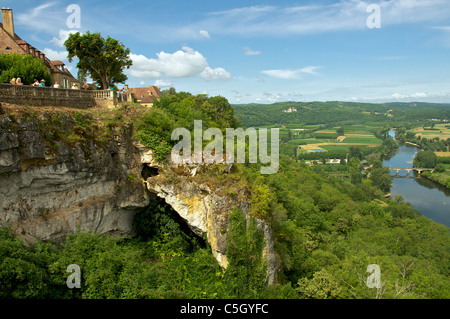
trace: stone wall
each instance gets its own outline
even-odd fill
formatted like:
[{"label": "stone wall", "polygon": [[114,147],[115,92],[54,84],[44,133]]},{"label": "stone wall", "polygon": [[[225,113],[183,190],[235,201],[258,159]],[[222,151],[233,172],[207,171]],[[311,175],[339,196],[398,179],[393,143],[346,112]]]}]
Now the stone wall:
[{"label": "stone wall", "polygon": [[6,84],[0,84],[0,102],[33,106],[73,107],[78,108],[105,107],[115,107],[117,104],[117,100],[112,91],[102,91],[80,90],[67,89],[44,87],[25,86]]}]

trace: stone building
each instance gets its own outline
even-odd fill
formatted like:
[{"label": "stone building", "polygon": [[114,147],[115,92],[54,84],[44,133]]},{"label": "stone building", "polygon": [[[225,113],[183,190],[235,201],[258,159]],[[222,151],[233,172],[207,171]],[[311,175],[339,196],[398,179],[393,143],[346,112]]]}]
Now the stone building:
[{"label": "stone building", "polygon": [[152,107],[155,99],[159,99],[162,95],[160,91],[159,87],[155,86],[142,87],[136,88],[128,88],[128,86],[125,86],[125,94],[128,96],[133,96],[136,101],[141,104],[147,107]]},{"label": "stone building", "polygon": [[42,61],[47,68],[52,77],[53,82],[57,81],[61,88],[70,88],[74,82],[80,87],[79,82],[67,69],[62,61],[50,61],[44,53],[22,39],[15,33],[13,13],[12,9],[7,9],[3,8],[1,11],[2,15],[2,23],[0,23],[0,54],[7,54],[18,53],[23,55],[28,54]]}]

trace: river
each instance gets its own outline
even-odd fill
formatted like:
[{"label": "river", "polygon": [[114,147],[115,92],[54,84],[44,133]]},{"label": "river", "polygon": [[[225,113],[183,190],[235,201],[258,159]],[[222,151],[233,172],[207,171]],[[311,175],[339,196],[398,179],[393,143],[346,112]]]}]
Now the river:
[{"label": "river", "polygon": [[[420,212],[426,217],[431,219],[438,223],[440,223],[450,227],[450,190],[443,187],[432,181],[425,178],[418,177],[415,171],[415,178],[394,178],[391,189],[392,199],[396,195],[402,195],[405,201],[411,203],[414,208]],[[417,147],[408,145],[401,145],[398,150],[386,156],[383,162],[383,166],[388,167],[412,167],[412,163],[415,155],[419,150]],[[399,172],[399,176],[406,176],[406,171],[403,170]],[[395,175],[395,171],[391,170],[391,175]],[[395,136],[392,130],[389,135]],[[410,171],[410,175],[414,174]]]}]

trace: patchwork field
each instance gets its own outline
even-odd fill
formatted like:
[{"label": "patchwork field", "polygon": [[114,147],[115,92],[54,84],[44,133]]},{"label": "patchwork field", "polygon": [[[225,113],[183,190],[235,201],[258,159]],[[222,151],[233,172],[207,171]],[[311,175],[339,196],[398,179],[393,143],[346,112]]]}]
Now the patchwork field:
[{"label": "patchwork field", "polygon": [[[340,135],[336,138],[332,139],[314,138],[315,137],[304,138],[295,138],[289,141],[289,144],[296,144],[301,149],[308,152],[313,151],[328,151],[343,150],[348,151],[351,146],[358,146],[362,148],[376,147],[382,144],[382,140],[378,139],[370,132],[374,130],[374,127],[356,125],[354,126],[345,127],[344,135]],[[317,135],[324,134],[335,134],[337,130],[329,129],[324,130],[320,130],[313,133]]]},{"label": "patchwork field", "polygon": [[433,127],[433,129],[424,129],[423,127],[412,130],[417,136],[421,136],[421,138],[426,138],[431,139],[437,137],[443,140],[450,138],[450,128],[449,124],[438,124]]},{"label": "patchwork field", "polygon": [[450,157],[450,152],[435,152],[435,154],[439,157]]}]

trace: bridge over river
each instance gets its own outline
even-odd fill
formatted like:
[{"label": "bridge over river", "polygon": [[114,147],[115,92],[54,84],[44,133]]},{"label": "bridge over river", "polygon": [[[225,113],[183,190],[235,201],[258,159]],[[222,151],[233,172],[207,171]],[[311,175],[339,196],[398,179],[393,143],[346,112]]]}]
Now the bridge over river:
[{"label": "bridge over river", "polygon": [[401,177],[399,174],[400,171],[405,170],[407,173],[406,177],[412,177],[414,176],[410,176],[410,172],[413,171],[417,171],[419,175],[420,176],[423,171],[432,171],[435,169],[431,168],[422,168],[404,167],[386,167],[390,170],[394,170],[396,171],[396,175],[393,177]]}]

